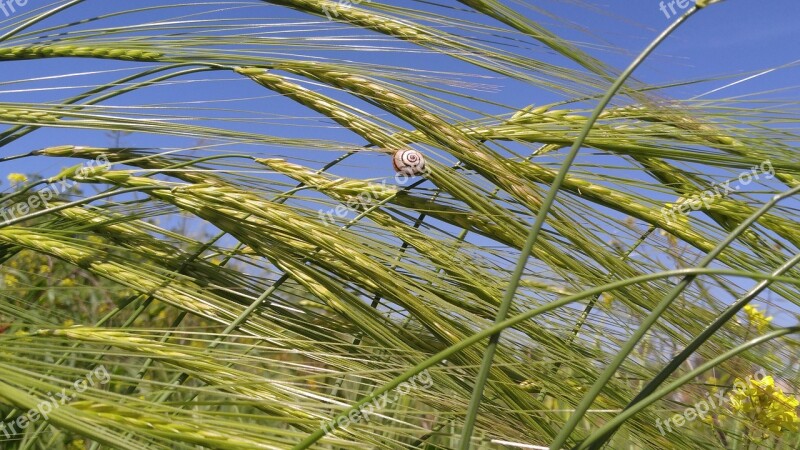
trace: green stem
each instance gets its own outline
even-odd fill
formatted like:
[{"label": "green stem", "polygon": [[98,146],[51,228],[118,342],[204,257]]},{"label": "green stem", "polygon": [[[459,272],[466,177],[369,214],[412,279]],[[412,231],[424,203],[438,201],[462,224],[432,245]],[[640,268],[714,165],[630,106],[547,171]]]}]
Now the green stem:
[{"label": "green stem", "polygon": [[305,450],[321,439],[329,432],[339,428],[339,422],[345,423],[350,413],[356,411],[385,393],[393,389],[414,376],[484,339],[508,328],[537,316],[604,292],[624,288],[628,286],[677,276],[702,275],[712,275],[748,278],[760,280],[767,279],[800,286],[800,279],[788,277],[776,277],[762,273],[725,269],[701,268],[686,268],[651,274],[646,274],[602,285],[559,299],[523,313],[487,328],[439,352],[414,366],[343,411],[323,428],[319,429],[294,446],[291,450]]},{"label": "green stem", "polygon": [[84,0],[74,0],[66,4],[49,10],[23,23],[0,37],[0,42],[5,41],[22,31],[66,9],[83,2]]},{"label": "green stem", "polygon": [[141,187],[135,187],[109,191],[89,197],[60,205],[55,207],[46,209],[7,221],[0,224],[0,229],[9,226],[49,214],[73,207],[93,202],[93,201],[121,194],[132,192],[136,192],[156,190],[169,190],[169,187],[157,186],[145,186]]},{"label": "green stem", "polygon": [[[160,72],[194,64],[190,63],[180,63],[148,70],[120,79],[90,90],[80,94],[63,102],[62,105],[72,105],[86,98],[116,86],[124,86],[118,90],[104,94],[79,105],[72,110],[76,111],[83,110],[82,106],[92,105],[121,95],[130,92],[174,78],[190,74],[220,69],[216,66],[195,68],[169,74],[158,77],[128,86],[123,85],[140,78]],[[28,134],[41,128],[41,126],[33,125],[17,125],[7,130],[0,134],[0,147],[4,146]]]},{"label": "green stem", "polygon": [[777,330],[759,337],[728,351],[717,357],[710,360],[685,374],[666,386],[644,398],[640,402],[625,410],[594,433],[576,447],[577,450],[588,449],[590,444],[600,439],[607,433],[617,428],[625,421],[649,405],[654,403],[673,391],[705,372],[715,367],[725,361],[763,343],[789,334],[800,333],[800,327],[796,326]]},{"label": "green stem", "polygon": [[[591,388],[583,398],[551,446],[551,450],[559,449],[564,445],[566,440],[603,389],[646,332],[653,326],[664,312],[679,295],[694,279],[696,275],[691,274],[685,276],[659,303],[643,321],[639,328],[620,349],[612,361],[601,374]],[[800,191],[800,186],[775,196],[734,230],[698,263],[698,268],[705,268],[729,245],[741,234],[781,200],[789,197]]]},{"label": "green stem", "polygon": [[[592,297],[587,304],[573,328],[569,337],[566,342],[566,348],[572,347],[588,317],[602,294]],[[648,228],[630,248],[620,260],[624,261],[645,241],[656,228],[652,224]],[[554,374],[558,372],[565,362],[562,360],[555,364],[551,371]],[[544,388],[539,391],[538,400],[542,402],[548,391]],[[612,275],[610,272],[605,279],[613,279]]]},{"label": "green stem", "polygon": [[[665,368],[660,371],[624,409],[630,409],[657,389],[665,380],[704,343],[709,339],[747,304],[772,284],[769,280],[764,280],[759,283],[740,299],[732,304],[699,335],[677,356],[672,359]],[[800,253],[771,273],[776,276],[783,275],[800,262]],[[606,441],[611,438],[616,429],[616,427],[592,445],[591,449],[599,450]]]},{"label": "green stem", "polygon": [[[503,321],[506,317],[528,259],[551,207],[579,150],[588,136],[592,128],[605,108],[635,70],[655,49],[662,42],[676,29],[697,11],[698,7],[693,7],[688,12],[659,35],[622,73],[608,90],[595,108],[591,117],[587,120],[566,157],[542,204],[524,247],[521,253],[504,298],[499,309],[495,323]],[[491,337],[483,359],[475,385],[465,421],[460,447],[461,450],[469,450],[470,442],[482,396],[500,336],[496,335]],[[559,435],[554,443],[552,448],[560,448],[563,444],[571,430],[583,414],[576,414],[572,417],[580,416],[570,426],[566,426]]]}]

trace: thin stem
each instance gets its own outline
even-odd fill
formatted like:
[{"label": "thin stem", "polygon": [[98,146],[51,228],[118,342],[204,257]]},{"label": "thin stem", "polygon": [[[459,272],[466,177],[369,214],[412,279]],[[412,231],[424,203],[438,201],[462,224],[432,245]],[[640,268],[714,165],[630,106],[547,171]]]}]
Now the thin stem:
[{"label": "thin stem", "polygon": [[0,229],[35,218],[39,217],[73,207],[93,202],[93,201],[121,194],[132,192],[136,192],[156,190],[169,190],[169,187],[159,186],[142,186],[109,191],[89,197],[60,205],[55,207],[46,209],[7,221],[0,224]]},{"label": "thin stem", "polygon": [[[597,105],[591,117],[587,120],[566,157],[544,200],[521,253],[504,298],[499,309],[495,323],[503,321],[506,317],[528,259],[542,227],[548,214],[573,162],[595,123],[605,108],[635,70],[655,49],[662,42],[676,29],[697,11],[698,7],[693,7],[688,12],[659,35],[620,75]],[[460,448],[462,450],[469,450],[470,442],[482,396],[500,336],[496,335],[491,337],[483,359],[473,392],[465,421]],[[560,448],[566,439],[568,434],[577,422],[575,419],[575,423],[565,427],[556,439],[552,448]],[[578,416],[583,414],[576,414],[572,417]]]},{"label": "thin stem", "polygon": [[[165,75],[141,82],[128,86],[124,86],[118,90],[104,94],[79,105],[72,110],[76,111],[81,110],[83,106],[93,105],[112,98],[158,83],[174,78],[190,74],[220,69],[219,67],[213,66],[189,69]],[[189,63],[180,63],[148,70],[115,81],[85,92],[63,102],[62,105],[72,105],[90,96],[106,90],[152,74],[180,67],[194,65]],[[17,125],[7,130],[0,134],[0,147],[4,146],[34,131],[38,130],[42,126],[32,125]]]},{"label": "thin stem", "polygon": [[756,338],[724,353],[700,365],[661,389],[651,394],[635,405],[619,414],[590,436],[575,448],[579,450],[588,449],[590,444],[601,438],[609,431],[618,427],[625,421],[643,409],[705,372],[717,366],[723,362],[752,348],[772,340],[789,334],[800,333],[800,327],[795,326],[777,330]]},{"label": "thin stem", "polygon": [[[597,302],[602,294],[599,294],[590,300],[576,323],[573,327],[572,331],[566,343],[566,347],[568,348],[572,346],[580,331]],[[621,260],[624,261],[649,237],[656,228],[655,226],[651,225],[647,229],[622,257]],[[557,373],[559,369],[563,366],[564,362],[563,360],[555,364],[552,370],[552,373]],[[543,401],[544,397],[547,393],[546,389],[542,389],[539,393],[539,401]],[[610,272],[606,279],[612,279]]]},{"label": "thin stem", "polygon": [[[770,280],[763,280],[741,298],[732,304],[699,335],[678,355],[671,360],[666,367],[661,370],[624,409],[629,409],[653,392],[685,361],[704,343],[709,339],[747,304],[772,284]],[[800,262],[800,253],[772,272],[773,275],[780,276],[784,274]],[[612,436],[616,429],[614,429],[596,442],[591,448],[597,450]]]},{"label": "thin stem", "polygon": [[573,294],[530,310],[485,329],[452,345],[421,362],[409,369],[352,405],[326,424],[324,428],[320,428],[292,448],[292,450],[305,450],[321,439],[328,433],[339,428],[341,423],[345,422],[349,414],[357,410],[416,375],[467,348],[501,331],[537,316],[601,293],[651,281],[665,279],[676,276],[701,275],[711,275],[741,277],[761,280],[768,279],[800,286],[800,279],[788,277],[776,277],[756,272],[746,272],[737,270],[708,268],[685,268],[657,273],[640,275],[591,288],[579,293]]},{"label": "thin stem", "polygon": [[66,4],[49,10],[27,21],[15,28],[0,37],[0,42],[5,41],[22,31],[64,10],[83,2],[84,0],[74,0]]},{"label": "thin stem", "polygon": [[[657,321],[664,312],[671,304],[696,277],[692,273],[684,277],[659,303],[643,321],[641,325],[621,348],[612,361],[601,374],[591,388],[582,399],[572,415],[551,446],[551,450],[559,449],[563,446],[566,440],[603,389],[624,361],[644,335]],[[729,245],[770,209],[780,201],[791,196],[800,191],[800,185],[795,188],[775,196],[734,230],[698,263],[698,268],[705,268]]]}]

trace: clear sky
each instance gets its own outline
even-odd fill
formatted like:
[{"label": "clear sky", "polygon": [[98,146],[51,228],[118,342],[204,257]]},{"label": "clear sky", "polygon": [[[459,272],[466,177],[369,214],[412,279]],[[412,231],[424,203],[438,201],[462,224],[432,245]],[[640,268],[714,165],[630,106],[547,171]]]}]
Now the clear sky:
[{"label": "clear sky", "polygon": [[[727,0],[695,16],[662,45],[634,77],[651,85],[679,84],[655,93],[663,97],[712,99],[752,95],[761,99],[797,102],[799,95],[800,4],[795,0]],[[400,45],[367,33],[332,24],[321,19],[254,0],[229,1],[201,1],[191,8],[154,10],[75,26],[74,30],[103,26],[125,26],[169,19],[231,21],[224,23],[255,24],[260,28],[246,28],[247,32],[266,32],[265,37],[280,38],[317,35],[322,45],[336,37],[339,44],[356,35],[361,50],[348,53],[284,46],[280,51],[301,53],[304,57],[335,57],[460,74],[462,80],[484,83],[493,92],[491,100],[515,109],[567,99],[562,96],[501,78],[453,59],[430,56],[411,45]],[[146,113],[155,118],[176,114],[200,117],[186,122],[222,126],[280,136],[334,139],[361,145],[363,141],[298,105],[275,98],[251,82],[228,72],[189,75],[168,85],[140,90],[104,103],[117,107],[117,114]],[[570,38],[593,56],[621,69],[675,18],[666,17],[670,2],[651,0],[541,0],[509,3],[558,34]],[[56,101],[76,95],[101,82],[108,82],[141,70],[142,65],[118,61],[63,58],[46,60],[2,62],[0,74],[0,102],[31,102]],[[60,129],[42,129],[3,148],[3,155],[15,155],[48,146],[65,144],[109,146],[112,140],[102,132]],[[138,0],[134,2],[90,0],[48,20],[41,26],[84,20],[124,8],[179,4],[179,1]],[[71,162],[53,159],[29,158],[2,163],[0,191],[9,188],[4,176],[10,172],[38,173],[49,177]],[[457,19],[479,20],[467,7],[450,0],[426,1],[390,0],[389,5],[427,10]],[[178,147],[196,144],[197,139],[173,138],[139,133],[124,138],[123,145],[146,147]],[[341,168],[358,177],[390,177],[391,165],[366,159],[349,162]],[[0,22],[1,31],[7,31],[45,2],[32,2]],[[262,156],[281,156],[302,150],[274,147],[240,147],[235,151],[256,153]],[[554,64],[565,64],[563,59],[537,44],[526,41],[535,56]],[[337,155],[293,154],[293,158],[308,158],[310,165],[332,159]],[[389,44],[406,52],[383,52],[375,50]],[[498,107],[492,114],[507,113],[511,110]],[[238,111],[211,110],[206,108],[234,108]],[[13,39],[0,47],[21,44]],[[487,19],[480,19],[493,26],[502,26]],[[294,23],[286,28],[278,23]],[[222,118],[238,120],[220,122]]]},{"label": "clear sky", "polygon": [[[688,99],[764,71],[778,69],[703,97],[722,98],[763,93],[758,97],[798,100],[800,25],[800,4],[795,0],[749,1],[745,0],[727,0],[694,17],[663,45],[634,76],[653,85],[709,79],[709,81],[662,90],[659,95]],[[657,0],[560,1],[548,0],[533,2],[513,2],[514,6],[559,34],[569,36],[598,58],[620,69],[675,17],[668,19]],[[52,101],[76,94],[101,80],[109,81],[128,74],[138,66],[122,62],[64,58],[39,61],[4,62],[0,77],[0,102]],[[145,105],[159,103],[221,101],[252,96],[258,91],[229,75],[201,74],[165,88],[148,89],[107,102],[116,105]],[[252,23],[275,24],[278,18],[316,20],[310,16],[253,0],[233,2],[206,1],[192,10],[198,20],[233,18],[246,18]],[[42,130],[3,148],[5,156],[45,146],[79,142],[88,145],[109,144],[103,133],[86,133],[70,131],[49,132]],[[379,52],[360,53],[356,56],[361,60],[400,65],[424,65],[427,69],[477,74],[482,72],[453,59],[431,58],[417,52],[387,56]],[[515,85],[484,72],[490,78],[478,79],[496,90],[496,100],[512,107],[523,107],[532,103],[541,104],[564,98],[520,84]],[[87,1],[49,20],[45,24],[82,20],[123,8],[176,4],[181,2],[145,0],[121,3],[95,0]],[[419,2],[396,0],[387,3],[398,6],[425,9],[439,14],[474,19],[476,15],[455,1]],[[102,25],[141,23],[186,15],[187,9],[162,9],[128,17],[104,19]],[[3,164],[1,173],[56,170],[59,162],[22,160]],[[6,30],[36,10],[33,1],[0,23]],[[117,68],[119,72],[57,78],[33,82],[23,82],[27,78],[62,75]],[[319,127],[320,137],[333,137],[355,142],[354,138],[330,127]],[[152,137],[137,135],[125,139],[127,145],[156,145]],[[288,127],[276,122],[275,135],[290,135],[305,132],[301,127]],[[537,56],[556,64],[564,61],[541,49]],[[245,105],[249,110],[270,109],[254,101]],[[322,36],[346,35],[345,26],[336,31],[326,31]],[[315,56],[342,56],[319,51]],[[298,107],[295,112],[308,116],[308,111]],[[210,78],[224,78],[227,82],[211,82]],[[671,14],[668,1],[663,6]],[[90,22],[84,28],[99,25]],[[276,37],[288,36],[277,32]]]}]

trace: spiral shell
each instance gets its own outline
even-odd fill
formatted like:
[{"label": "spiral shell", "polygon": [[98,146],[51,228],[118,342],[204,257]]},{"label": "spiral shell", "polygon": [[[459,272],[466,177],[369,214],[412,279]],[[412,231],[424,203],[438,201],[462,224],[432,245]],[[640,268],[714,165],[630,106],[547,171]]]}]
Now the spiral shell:
[{"label": "spiral shell", "polygon": [[396,172],[405,174],[410,176],[415,175],[420,175],[424,173],[426,166],[424,156],[418,151],[411,149],[404,149],[395,153],[393,157],[393,166]]}]

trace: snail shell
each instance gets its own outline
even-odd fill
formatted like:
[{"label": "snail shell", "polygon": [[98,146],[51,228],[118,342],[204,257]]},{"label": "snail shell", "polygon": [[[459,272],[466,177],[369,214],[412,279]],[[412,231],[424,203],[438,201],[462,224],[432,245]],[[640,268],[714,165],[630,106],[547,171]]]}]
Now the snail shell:
[{"label": "snail shell", "polygon": [[420,175],[425,172],[425,160],[423,154],[413,149],[404,149],[395,153],[393,157],[393,166],[396,172],[403,173],[410,176],[413,175]]}]

